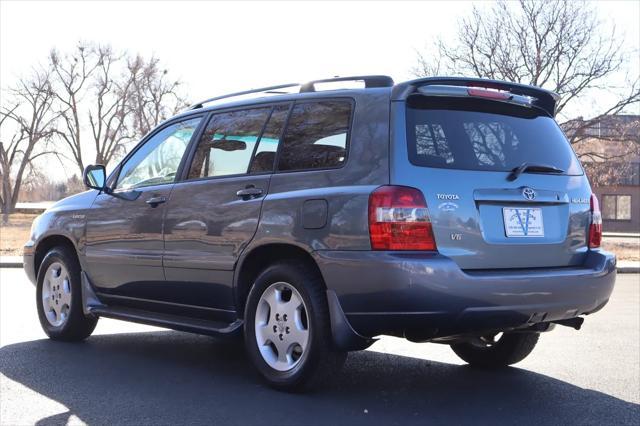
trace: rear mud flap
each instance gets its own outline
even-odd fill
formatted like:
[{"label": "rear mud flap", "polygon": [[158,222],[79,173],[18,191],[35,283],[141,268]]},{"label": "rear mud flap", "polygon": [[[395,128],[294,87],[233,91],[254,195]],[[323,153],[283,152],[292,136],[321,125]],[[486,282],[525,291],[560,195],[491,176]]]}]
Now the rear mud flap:
[{"label": "rear mud flap", "polygon": [[331,290],[326,291],[329,308],[332,335],[335,347],[339,350],[350,351],[356,351],[365,349],[372,345],[378,339],[369,338],[359,335],[350,325],[341,307],[335,291]]}]

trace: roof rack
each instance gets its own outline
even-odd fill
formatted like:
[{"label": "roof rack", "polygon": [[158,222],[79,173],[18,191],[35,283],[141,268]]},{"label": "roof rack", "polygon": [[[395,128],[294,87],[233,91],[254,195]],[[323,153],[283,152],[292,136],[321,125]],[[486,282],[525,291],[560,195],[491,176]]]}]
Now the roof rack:
[{"label": "roof rack", "polygon": [[189,107],[188,109],[191,110],[202,108],[204,104],[227,98],[236,97],[248,94],[257,93],[268,93],[275,90],[283,89],[293,87],[300,86],[300,83],[288,83],[279,85],[247,90],[246,91],[236,92],[207,99],[197,103]]},{"label": "roof rack", "polygon": [[339,82],[348,81],[364,81],[365,88],[369,88],[392,87],[395,83],[391,77],[382,75],[371,75],[369,76],[362,76],[340,77],[331,78],[327,79],[315,80],[303,84],[297,83],[291,83],[265,87],[232,93],[207,99],[192,105],[187,110],[193,110],[202,108],[204,104],[228,98],[231,98],[255,93],[284,94],[275,91],[282,89],[300,86],[299,93],[316,92],[315,85],[321,83]]}]

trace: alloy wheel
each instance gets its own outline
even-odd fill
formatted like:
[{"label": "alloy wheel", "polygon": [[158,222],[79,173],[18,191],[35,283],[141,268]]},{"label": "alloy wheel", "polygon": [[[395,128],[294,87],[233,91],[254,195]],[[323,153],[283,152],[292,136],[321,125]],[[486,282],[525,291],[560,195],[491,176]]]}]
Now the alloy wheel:
[{"label": "alloy wheel", "polygon": [[294,287],[284,282],[278,282],[268,287],[263,293],[257,305],[255,320],[255,334],[259,350],[265,362],[272,368],[279,371],[288,371],[294,368],[304,356],[308,345],[310,332],[307,308],[302,297]]},{"label": "alloy wheel", "polygon": [[59,262],[53,262],[46,270],[42,286],[42,303],[45,315],[48,321],[52,326],[57,327],[63,326],[66,322],[69,316],[71,304],[71,285],[69,273],[64,265]]}]

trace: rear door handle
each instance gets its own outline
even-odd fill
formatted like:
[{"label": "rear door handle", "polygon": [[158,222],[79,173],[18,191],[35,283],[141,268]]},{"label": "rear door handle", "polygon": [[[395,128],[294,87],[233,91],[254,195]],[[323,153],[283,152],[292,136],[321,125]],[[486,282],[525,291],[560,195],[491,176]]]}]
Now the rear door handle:
[{"label": "rear door handle", "polygon": [[259,188],[256,188],[252,186],[237,191],[236,194],[239,197],[246,200],[247,199],[255,198],[260,196],[263,192],[263,190]]},{"label": "rear door handle", "polygon": [[145,201],[147,204],[154,208],[163,203],[167,201],[167,198],[164,196],[159,196],[157,197],[152,197]]}]

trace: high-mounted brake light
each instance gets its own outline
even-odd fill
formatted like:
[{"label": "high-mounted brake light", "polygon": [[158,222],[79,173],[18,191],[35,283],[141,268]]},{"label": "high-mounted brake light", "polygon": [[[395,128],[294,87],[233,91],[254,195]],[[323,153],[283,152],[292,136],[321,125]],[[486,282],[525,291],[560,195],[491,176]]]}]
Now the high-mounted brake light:
[{"label": "high-mounted brake light", "polygon": [[495,90],[488,90],[480,88],[468,88],[467,91],[468,95],[472,96],[485,98],[499,100],[507,100],[511,99],[512,95],[507,92],[503,92]]},{"label": "high-mounted brake light", "polygon": [[596,248],[600,247],[602,238],[602,218],[598,200],[595,194],[592,194],[590,200],[591,222],[590,221],[588,241],[589,248]]},{"label": "high-mounted brake light", "polygon": [[372,250],[428,250],[433,251],[437,250],[427,205],[423,195],[418,189],[402,186],[382,186],[373,191],[369,198],[369,227]]}]

